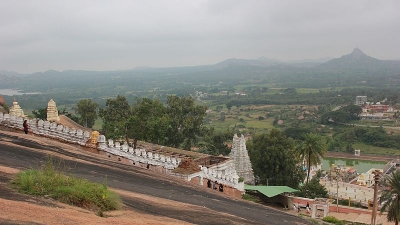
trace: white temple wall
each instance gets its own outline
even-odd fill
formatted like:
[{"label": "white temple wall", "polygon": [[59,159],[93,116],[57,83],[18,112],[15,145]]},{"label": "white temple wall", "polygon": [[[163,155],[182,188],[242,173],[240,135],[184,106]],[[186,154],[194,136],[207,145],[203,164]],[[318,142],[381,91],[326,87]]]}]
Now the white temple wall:
[{"label": "white temple wall", "polygon": [[[188,175],[179,175],[172,172],[181,163],[182,158],[162,154],[144,149],[134,149],[125,144],[121,145],[119,142],[115,142],[111,139],[107,140],[104,135],[99,135],[97,138],[97,148],[102,154],[120,161],[125,161],[129,164],[176,176],[184,176],[187,181],[199,176],[201,185],[204,178],[213,182],[217,181],[219,184],[236,189],[240,191],[244,191],[244,186],[243,182],[239,183],[239,177],[235,169],[235,162],[230,159],[222,163],[214,165],[210,167],[200,166],[201,171],[200,172]],[[78,130],[61,125],[54,122],[33,119],[28,121],[30,131],[34,134],[50,138],[69,143],[78,144],[82,146],[86,146],[90,138],[90,133],[87,131]],[[21,117],[14,117],[7,114],[0,113],[0,122],[5,121],[9,121],[9,127],[15,129],[23,130],[22,124],[24,119]],[[0,123],[3,125],[6,123]]]}]

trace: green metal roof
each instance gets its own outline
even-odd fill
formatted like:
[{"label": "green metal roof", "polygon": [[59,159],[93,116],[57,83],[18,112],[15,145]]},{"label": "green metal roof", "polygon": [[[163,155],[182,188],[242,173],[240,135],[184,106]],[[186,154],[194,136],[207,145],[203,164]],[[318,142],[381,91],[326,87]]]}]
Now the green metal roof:
[{"label": "green metal roof", "polygon": [[259,186],[245,185],[245,190],[255,190],[263,194],[268,197],[273,197],[280,194],[289,192],[289,193],[293,192],[297,192],[298,190],[285,186]]}]

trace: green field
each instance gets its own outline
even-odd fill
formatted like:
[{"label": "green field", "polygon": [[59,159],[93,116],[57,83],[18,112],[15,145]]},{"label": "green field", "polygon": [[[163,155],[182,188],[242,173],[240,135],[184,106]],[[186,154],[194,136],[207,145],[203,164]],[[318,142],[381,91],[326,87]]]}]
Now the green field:
[{"label": "green field", "polygon": [[361,151],[361,154],[365,153],[366,154],[386,155],[400,156],[400,151],[399,149],[389,148],[378,147],[364,144],[362,143],[355,143],[357,144],[353,144],[353,148],[362,150]]}]

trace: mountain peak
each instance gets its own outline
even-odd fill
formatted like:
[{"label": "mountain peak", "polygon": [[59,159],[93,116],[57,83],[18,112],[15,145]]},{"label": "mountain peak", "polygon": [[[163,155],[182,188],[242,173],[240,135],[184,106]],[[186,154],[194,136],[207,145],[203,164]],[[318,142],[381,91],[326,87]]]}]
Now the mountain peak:
[{"label": "mountain peak", "polygon": [[366,56],[366,54],[362,52],[359,48],[354,48],[351,54],[352,57],[355,58],[359,58],[363,56]]}]

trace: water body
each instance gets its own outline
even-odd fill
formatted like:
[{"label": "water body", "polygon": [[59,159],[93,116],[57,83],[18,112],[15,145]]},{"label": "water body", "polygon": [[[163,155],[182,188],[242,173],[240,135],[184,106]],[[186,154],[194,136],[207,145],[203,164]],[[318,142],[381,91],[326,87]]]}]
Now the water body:
[{"label": "water body", "polygon": [[322,160],[322,168],[327,171],[329,170],[329,169],[332,164],[339,165],[345,165],[356,168],[357,173],[364,173],[373,168],[380,169],[382,169],[386,164],[386,162],[371,161],[365,160],[346,159],[336,158],[326,158]]},{"label": "water body", "polygon": [[0,95],[9,95],[7,96],[19,95],[28,94],[26,95],[33,94],[42,94],[39,92],[24,92],[23,90],[7,89],[0,89]]}]

